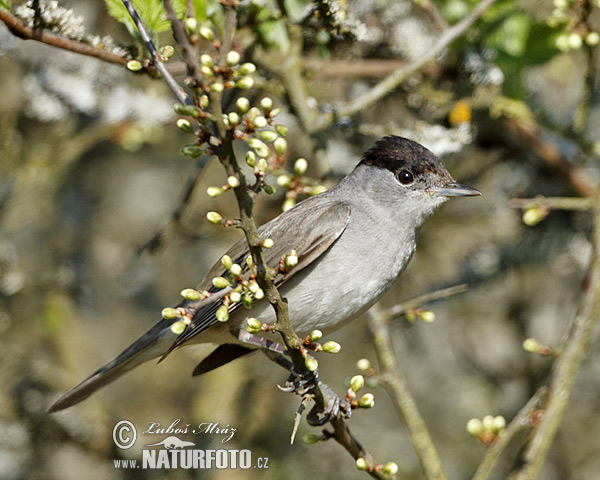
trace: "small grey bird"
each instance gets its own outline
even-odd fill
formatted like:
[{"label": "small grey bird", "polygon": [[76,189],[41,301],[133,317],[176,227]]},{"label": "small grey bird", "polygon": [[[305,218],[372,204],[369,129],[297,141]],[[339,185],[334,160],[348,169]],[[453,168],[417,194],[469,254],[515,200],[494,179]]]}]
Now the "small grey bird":
[{"label": "small grey bird", "polygon": [[[288,300],[290,319],[297,334],[304,336],[317,329],[327,333],[339,328],[370,308],[389,288],[406,267],[414,252],[419,229],[434,210],[451,197],[481,195],[477,189],[457,184],[437,157],[418,143],[396,136],[386,136],[364,154],[358,166],[335,187],[321,194],[308,198],[261,227],[259,233],[263,239],[271,238],[275,246],[264,251],[267,264],[276,269],[282,256],[293,249],[297,252],[298,262],[292,269],[280,271],[275,281],[283,297]],[[275,320],[274,310],[266,300],[255,301],[251,309],[240,308],[241,302],[229,305],[229,321],[221,322],[215,316],[221,300],[208,303],[185,301],[179,305],[193,312],[190,324],[177,336],[170,327],[178,319],[163,319],[119,355],[63,396],[49,408],[50,412],[61,410],[82,401],[97,390],[143,362],[159,357],[184,344],[213,343],[220,345],[195,368],[194,375],[202,374],[261,347],[268,347],[275,338],[272,333],[249,335],[246,322],[251,317],[271,325]],[[212,285],[213,278],[228,275],[221,262],[217,262],[200,283],[196,290],[208,290],[217,298],[220,290]],[[226,253],[247,272],[248,247],[245,240],[240,240]]]}]

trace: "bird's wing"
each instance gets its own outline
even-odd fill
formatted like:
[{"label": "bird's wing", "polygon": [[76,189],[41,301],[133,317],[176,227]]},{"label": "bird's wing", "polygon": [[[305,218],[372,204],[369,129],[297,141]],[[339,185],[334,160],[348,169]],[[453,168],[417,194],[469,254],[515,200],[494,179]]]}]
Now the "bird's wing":
[{"label": "bird's wing", "polygon": [[[315,202],[310,198],[259,228],[260,239],[272,238],[274,244],[271,249],[262,249],[267,266],[277,269],[282,256],[294,249],[298,256],[298,265],[283,272],[278,271],[274,281],[276,286],[280,286],[295,274],[308,266],[322,255],[339,237],[347,226],[351,214],[349,205],[343,202],[337,201]],[[167,351],[163,357],[196,335],[219,322],[216,317],[216,310],[222,305],[219,301],[200,307],[194,314],[192,322]],[[227,254],[242,267],[244,273],[248,272],[247,259],[249,252],[246,240],[242,239],[230,248]],[[218,291],[212,284],[212,279],[221,276],[227,276],[227,272],[219,261],[212,268],[197,288],[199,290]],[[241,304],[231,304],[229,308],[230,313],[240,308]],[[181,306],[187,306],[186,301]]]}]

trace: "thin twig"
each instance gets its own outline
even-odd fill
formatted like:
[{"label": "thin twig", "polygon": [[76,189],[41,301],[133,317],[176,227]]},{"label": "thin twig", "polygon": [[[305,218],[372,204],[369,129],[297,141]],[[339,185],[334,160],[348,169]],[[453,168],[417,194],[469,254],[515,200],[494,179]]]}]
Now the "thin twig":
[{"label": "thin twig", "polygon": [[513,198],[508,201],[508,205],[515,208],[524,208],[543,207],[558,210],[591,210],[594,206],[594,202],[592,198],[560,197],[536,197],[534,198]]},{"label": "thin twig", "polygon": [[538,427],[532,436],[524,456],[524,465],[515,477],[516,480],[532,480],[536,478],[540,470],[555,436],[569,400],[575,377],[588,346],[591,334],[600,317],[600,205],[596,202],[595,207],[594,247],[594,257],[584,284],[583,297],[572,324],[569,334],[561,351],[554,365],[543,416]]},{"label": "thin twig", "polygon": [[169,87],[174,93],[182,104],[193,105],[193,103],[180,85],[176,81],[167,68],[161,57],[158,53],[156,48],[142,21],[130,0],[121,0],[128,11],[140,34],[152,58],[154,65],[161,74]]},{"label": "thin twig", "polygon": [[428,430],[415,402],[407,387],[405,378],[398,366],[394,353],[388,324],[376,305],[369,310],[369,324],[374,340],[375,346],[381,369],[379,379],[388,389],[403,417],[407,425],[411,439],[425,476],[429,480],[446,480],[439,457]]},{"label": "thin twig", "polygon": [[505,449],[516,436],[519,432],[533,427],[532,418],[532,412],[537,409],[541,408],[541,403],[548,392],[546,387],[542,387],[535,393],[507,426],[505,430],[499,435],[497,439],[487,450],[483,460],[479,466],[472,480],[486,480],[492,469],[496,464],[500,456]]}]

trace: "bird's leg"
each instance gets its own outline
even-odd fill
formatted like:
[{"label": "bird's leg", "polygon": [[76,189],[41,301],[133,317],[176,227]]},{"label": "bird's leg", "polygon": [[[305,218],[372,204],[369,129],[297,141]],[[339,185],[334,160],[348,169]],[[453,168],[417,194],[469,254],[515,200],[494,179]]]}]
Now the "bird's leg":
[{"label": "bird's leg", "polygon": [[273,352],[277,354],[282,354],[286,352],[284,346],[277,342],[272,341],[260,336],[255,335],[243,330],[240,330],[237,335],[240,341],[254,346],[260,347],[266,351]]}]

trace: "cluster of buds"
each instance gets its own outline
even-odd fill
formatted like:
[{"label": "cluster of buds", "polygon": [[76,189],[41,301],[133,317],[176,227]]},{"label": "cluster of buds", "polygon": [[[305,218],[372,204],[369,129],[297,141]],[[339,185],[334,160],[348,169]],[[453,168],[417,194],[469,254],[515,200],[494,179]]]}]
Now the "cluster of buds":
[{"label": "cluster of buds", "polygon": [[277,184],[282,187],[287,189],[285,200],[282,206],[282,210],[286,211],[290,209],[296,204],[298,195],[304,194],[315,195],[323,192],[327,190],[324,186],[317,183],[313,180],[305,176],[308,166],[307,160],[303,158],[299,158],[294,162],[293,169],[293,173],[285,171],[279,173],[277,179]]},{"label": "cluster of buds", "polygon": [[352,408],[370,408],[374,407],[374,395],[370,393],[366,393],[357,400],[357,392],[361,390],[365,385],[365,379],[363,375],[354,375],[350,380],[350,385],[348,390],[346,394],[346,398],[350,404]]},{"label": "cluster of buds", "polygon": [[316,371],[318,367],[318,361],[309,355],[309,351],[316,351],[314,352],[322,351],[327,353],[336,354],[341,350],[341,345],[334,341],[328,341],[322,344],[317,342],[322,338],[323,334],[320,330],[314,330],[304,338],[302,347],[300,348],[300,352],[305,360],[305,365],[308,370],[312,372]]},{"label": "cluster of buds", "polygon": [[487,415],[482,420],[474,418],[468,421],[466,428],[468,432],[475,437],[476,437],[479,442],[486,446],[493,444],[506,427],[506,419],[502,416],[497,416]]},{"label": "cluster of buds", "polygon": [[528,338],[523,341],[522,346],[526,352],[535,354],[546,357],[547,356],[555,356],[555,353],[553,349],[547,345],[543,344],[534,338]]},{"label": "cluster of buds", "polygon": [[377,464],[370,467],[365,458],[359,457],[356,461],[356,468],[362,471],[382,473],[386,478],[392,478],[396,476],[399,469],[398,465],[394,462],[389,462],[385,464]]},{"label": "cluster of buds", "polygon": [[216,187],[212,186],[207,188],[207,194],[211,197],[218,197],[223,193],[233,188],[237,188],[240,184],[240,179],[236,176],[233,175],[228,177],[226,183],[220,187]]},{"label": "cluster of buds", "polygon": [[[555,47],[564,52],[580,49],[585,44],[591,47],[600,44],[600,34],[592,30],[586,20],[587,15],[585,3],[580,2],[573,0],[554,0],[554,8],[551,15],[547,20],[547,24],[553,28],[562,28],[565,30],[555,38]],[[600,7],[600,1],[596,0],[593,2],[596,7]]]},{"label": "cluster of buds", "polygon": [[431,323],[435,321],[435,314],[433,311],[421,309],[421,308],[416,307],[411,309],[406,312],[406,317],[408,321],[412,323],[417,319],[425,323]]},{"label": "cluster of buds", "polygon": [[[186,307],[179,307],[175,308],[171,307],[166,307],[161,312],[161,316],[166,319],[173,320],[178,318],[181,319],[172,324],[170,328],[174,334],[179,335],[192,323],[194,312],[194,310]],[[193,302],[203,300],[211,296],[212,294],[206,290],[200,291],[190,288],[188,288],[181,291],[181,296],[187,300]]]},{"label": "cluster of buds", "polygon": [[542,221],[549,215],[550,211],[549,207],[543,206],[537,206],[528,206],[523,209],[522,220],[525,225],[530,226],[534,226]]},{"label": "cluster of buds", "polygon": [[[142,61],[136,59],[132,60],[129,60],[126,65],[127,69],[133,72],[138,72],[145,68],[150,67],[152,63],[150,59],[143,59]],[[174,55],[175,51],[174,47],[170,45],[166,45],[161,48],[159,52],[160,58],[163,62],[166,62]]]}]

